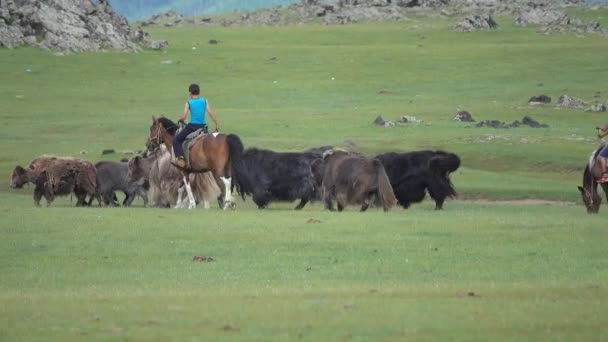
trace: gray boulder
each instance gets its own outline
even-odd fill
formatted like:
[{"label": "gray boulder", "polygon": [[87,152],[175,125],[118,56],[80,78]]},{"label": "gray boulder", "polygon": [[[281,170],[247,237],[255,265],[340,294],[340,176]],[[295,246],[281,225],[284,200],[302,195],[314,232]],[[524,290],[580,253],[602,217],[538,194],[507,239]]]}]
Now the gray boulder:
[{"label": "gray boulder", "polygon": [[528,100],[528,104],[531,105],[539,105],[549,103],[551,102],[551,97],[550,97],[546,95],[540,95],[538,96],[533,96]]},{"label": "gray boulder", "polygon": [[468,111],[458,111],[455,115],[453,119],[453,120],[463,122],[475,122],[475,121],[472,116]]},{"label": "gray boulder", "polygon": [[457,31],[464,32],[471,32],[480,30],[493,29],[497,28],[498,26],[494,19],[489,15],[470,15],[455,24],[453,28]]}]

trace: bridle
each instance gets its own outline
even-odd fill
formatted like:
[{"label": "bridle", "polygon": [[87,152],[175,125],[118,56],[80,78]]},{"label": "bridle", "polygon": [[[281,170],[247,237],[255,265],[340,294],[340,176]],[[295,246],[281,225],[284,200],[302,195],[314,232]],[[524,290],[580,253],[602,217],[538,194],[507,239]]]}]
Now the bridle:
[{"label": "bridle", "polygon": [[155,136],[149,136],[148,143],[150,144],[154,142],[155,139],[156,141],[154,146],[161,146],[159,145],[163,142],[162,137],[161,131],[162,127],[162,124],[158,122],[156,122],[157,127]]}]

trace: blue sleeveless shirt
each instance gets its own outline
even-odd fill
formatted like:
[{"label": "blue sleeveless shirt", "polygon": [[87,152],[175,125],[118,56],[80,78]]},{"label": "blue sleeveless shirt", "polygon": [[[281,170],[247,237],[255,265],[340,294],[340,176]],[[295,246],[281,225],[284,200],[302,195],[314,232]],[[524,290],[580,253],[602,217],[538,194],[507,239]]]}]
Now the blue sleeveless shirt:
[{"label": "blue sleeveless shirt", "polygon": [[189,99],[188,101],[190,114],[191,118],[190,123],[195,124],[206,124],[205,117],[207,103],[205,98],[196,98],[194,99]]}]

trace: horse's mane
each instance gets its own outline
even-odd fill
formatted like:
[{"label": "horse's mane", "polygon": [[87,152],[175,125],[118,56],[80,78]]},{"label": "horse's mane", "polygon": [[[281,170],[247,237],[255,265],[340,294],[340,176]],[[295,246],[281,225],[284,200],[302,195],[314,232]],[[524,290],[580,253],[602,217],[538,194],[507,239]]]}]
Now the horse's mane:
[{"label": "horse's mane", "polygon": [[179,127],[179,126],[169,119],[165,117],[160,117],[157,119],[169,134],[174,135],[175,135],[177,130]]}]

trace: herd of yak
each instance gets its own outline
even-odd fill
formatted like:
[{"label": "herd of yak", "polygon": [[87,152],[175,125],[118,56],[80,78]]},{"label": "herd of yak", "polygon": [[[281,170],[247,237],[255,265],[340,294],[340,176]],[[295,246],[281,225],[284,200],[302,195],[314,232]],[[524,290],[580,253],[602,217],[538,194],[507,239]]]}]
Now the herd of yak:
[{"label": "herd of yak", "polygon": [[[254,148],[249,148],[243,152],[241,161],[248,173],[248,178],[255,182],[241,182],[235,177],[232,185],[243,199],[251,197],[260,210],[274,201],[300,201],[295,209],[301,209],[310,201],[323,200],[327,209],[336,210],[329,198],[335,200],[339,211],[349,204],[361,205],[361,212],[373,206],[387,210],[396,204],[405,208],[424,199],[427,192],[436,204],[435,209],[441,209],[446,198],[455,196],[456,192],[448,175],[460,167],[460,159],[456,154],[440,151],[418,151],[403,153],[390,152],[369,158],[360,154],[327,146],[308,150],[300,153],[286,153]],[[186,201],[182,197],[182,173],[170,163],[172,154],[162,145],[156,150],[121,161],[100,161],[95,164],[81,159],[67,157],[45,156],[33,159],[27,167],[16,166],[12,173],[11,188],[21,188],[28,183],[34,184],[34,201],[37,206],[43,196],[49,206],[55,197],[74,194],[77,206],[90,206],[95,199],[99,205],[120,205],[114,192],[121,191],[125,193],[124,206],[129,206],[137,196],[142,197],[146,207],[150,195],[153,207],[182,207]],[[220,201],[220,190],[213,177],[209,172],[190,174],[190,181],[197,203],[203,202],[204,208],[209,208],[210,201],[216,198]]]}]

